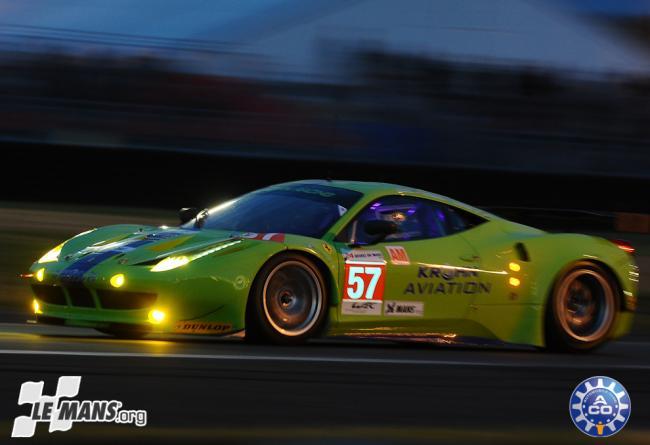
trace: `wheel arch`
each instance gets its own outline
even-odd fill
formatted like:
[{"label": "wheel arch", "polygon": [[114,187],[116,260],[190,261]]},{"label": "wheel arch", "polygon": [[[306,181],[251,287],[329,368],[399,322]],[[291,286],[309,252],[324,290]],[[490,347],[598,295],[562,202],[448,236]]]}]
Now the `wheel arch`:
[{"label": "wheel arch", "polygon": [[557,283],[567,272],[577,265],[582,264],[591,264],[599,267],[607,273],[613,281],[615,294],[617,298],[618,310],[624,310],[624,299],[622,293],[622,284],[619,277],[616,273],[614,269],[605,262],[596,258],[581,258],[572,260],[564,264],[555,274],[548,287],[544,300],[544,311],[545,311]]},{"label": "wheel arch", "polygon": [[335,300],[334,292],[337,287],[335,281],[334,275],[323,259],[311,252],[299,249],[290,248],[275,253],[264,261],[260,266],[254,276],[247,293],[246,312],[245,318],[247,319],[250,308],[251,294],[254,290],[255,284],[259,278],[262,270],[268,263],[274,260],[278,257],[290,254],[300,255],[312,261],[318,268],[324,279],[326,288],[325,291],[328,297],[328,307],[332,305]]},{"label": "wheel arch", "polygon": [[325,284],[326,288],[325,291],[328,296],[328,303],[330,307],[335,299],[333,293],[337,287],[335,281],[334,275],[331,269],[327,265],[325,261],[317,255],[309,251],[297,249],[287,249],[282,253],[291,253],[304,256],[313,261],[325,279]]},{"label": "wheel arch", "polygon": [[615,327],[617,315],[624,309],[624,301],[620,279],[615,272],[613,268],[603,261],[597,258],[578,258],[565,263],[555,274],[548,287],[543,303],[542,311],[540,311],[542,319],[540,325],[542,329],[542,337],[546,346],[548,336],[547,330],[549,327],[547,324],[547,314],[552,297],[557,284],[562,277],[569,271],[580,264],[587,265],[593,265],[599,267],[607,273],[614,287],[614,293],[617,300],[617,310],[613,324]]}]

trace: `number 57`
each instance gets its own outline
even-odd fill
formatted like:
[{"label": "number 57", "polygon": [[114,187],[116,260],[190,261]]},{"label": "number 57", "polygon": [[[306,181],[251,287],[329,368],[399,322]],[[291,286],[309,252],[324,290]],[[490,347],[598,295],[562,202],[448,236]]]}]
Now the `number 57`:
[{"label": "number 57", "polygon": [[383,281],[383,266],[358,266],[348,265],[346,268],[346,297],[349,299],[362,299],[370,300],[382,298],[384,284]]}]

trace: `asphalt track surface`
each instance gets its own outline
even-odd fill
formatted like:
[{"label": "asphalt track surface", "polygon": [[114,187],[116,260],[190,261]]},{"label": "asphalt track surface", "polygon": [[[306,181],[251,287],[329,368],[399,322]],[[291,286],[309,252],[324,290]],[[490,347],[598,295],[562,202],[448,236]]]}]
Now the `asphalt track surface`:
[{"label": "asphalt track surface", "polygon": [[[551,354],[538,350],[441,343],[412,344],[349,340],[319,340],[300,347],[251,346],[240,339],[178,336],[140,340],[116,340],[90,330],[4,322],[0,326],[0,443],[257,443],[264,444],[481,443],[604,443],[583,435],[572,424],[568,414],[568,399],[574,387],[586,377],[605,374],[624,383],[632,399],[632,415],[627,427],[606,443],[650,444],[650,343],[638,340],[614,342],[589,355]],[[125,409],[145,409],[148,413],[147,427],[110,424],[75,424],[71,431],[48,433],[46,424],[39,425],[34,439],[9,439],[14,417],[29,414],[31,406],[16,404],[22,381],[45,381],[44,395],[53,395],[59,375],[82,375],[79,399],[123,401]]]}]

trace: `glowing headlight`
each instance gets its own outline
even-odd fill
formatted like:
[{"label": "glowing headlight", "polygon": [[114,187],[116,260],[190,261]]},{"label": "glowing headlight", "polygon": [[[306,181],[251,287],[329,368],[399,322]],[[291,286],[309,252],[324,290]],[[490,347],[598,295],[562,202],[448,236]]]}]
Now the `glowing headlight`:
[{"label": "glowing headlight", "polygon": [[39,303],[35,298],[32,303],[32,308],[34,313],[37,314],[42,314],[42,311]]},{"label": "glowing headlight", "polygon": [[153,272],[160,272],[169,270],[177,268],[185,265],[190,262],[189,258],[185,256],[171,256],[162,260],[154,266],[151,270]]},{"label": "glowing headlight", "polygon": [[152,267],[151,272],[162,272],[178,268],[187,264],[190,262],[237,244],[241,242],[241,240],[234,240],[236,241],[229,242],[212,247],[187,256],[186,255],[170,256],[162,260]]},{"label": "glowing headlight", "polygon": [[54,262],[58,260],[61,251],[64,244],[65,243],[61,243],[49,251],[38,260],[38,263],[43,263]]},{"label": "glowing headlight", "polygon": [[42,282],[44,279],[45,274],[45,270],[44,268],[40,268],[34,275],[37,281]]}]

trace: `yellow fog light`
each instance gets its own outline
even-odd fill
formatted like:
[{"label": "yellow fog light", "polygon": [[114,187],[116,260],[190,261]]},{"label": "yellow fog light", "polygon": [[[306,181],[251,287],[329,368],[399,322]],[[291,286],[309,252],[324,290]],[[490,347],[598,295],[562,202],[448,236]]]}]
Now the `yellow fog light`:
[{"label": "yellow fog light", "polygon": [[125,282],[125,278],[124,274],[116,274],[110,278],[110,283],[113,287],[118,288],[123,286]]},{"label": "yellow fog light", "polygon": [[148,317],[149,321],[153,324],[159,324],[163,322],[166,316],[165,312],[162,311],[157,309],[154,309],[149,312]]},{"label": "yellow fog light", "polygon": [[518,287],[520,285],[520,281],[519,279],[514,277],[510,277],[509,280],[509,284],[514,287]]},{"label": "yellow fog light", "polygon": [[44,279],[45,274],[45,270],[43,267],[36,272],[35,277],[37,281],[42,282]]},{"label": "yellow fog light", "polygon": [[509,269],[512,271],[517,272],[521,270],[521,266],[518,263],[514,262],[510,262],[509,265]]},{"label": "yellow fog light", "polygon": [[35,314],[42,314],[42,311],[39,303],[35,298],[32,303],[32,308]]}]

